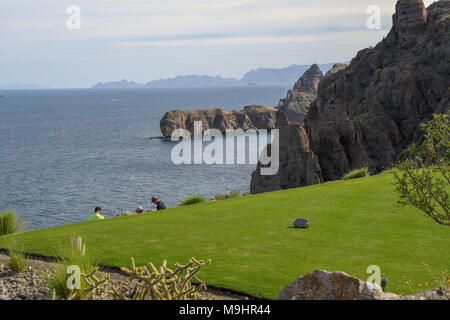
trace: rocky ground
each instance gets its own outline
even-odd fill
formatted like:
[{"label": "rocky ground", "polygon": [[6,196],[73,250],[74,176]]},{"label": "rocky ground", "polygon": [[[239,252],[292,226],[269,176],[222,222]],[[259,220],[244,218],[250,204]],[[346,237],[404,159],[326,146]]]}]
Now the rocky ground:
[{"label": "rocky ground", "polygon": [[[0,253],[0,300],[48,300],[52,299],[51,289],[42,276],[51,273],[55,266],[55,264],[45,259],[31,258],[29,266],[23,273],[19,274],[12,272],[6,265],[8,256]],[[249,300],[247,296],[237,294],[213,288],[208,288],[208,291],[200,295],[201,300]],[[106,270],[102,270],[102,276],[107,272],[111,277],[110,283],[117,289],[122,290],[128,287],[128,281],[126,276],[118,270],[112,269]]]},{"label": "rocky ground", "polygon": [[[442,300],[449,299],[439,290],[431,290],[414,295],[406,296],[399,296],[392,294],[379,292],[379,289],[361,285],[362,281],[340,272],[315,271],[314,273],[301,277],[285,288],[280,294],[280,300],[308,300],[312,299],[327,300],[355,299],[384,300]],[[0,253],[0,300],[52,300],[51,290],[43,276],[51,273],[56,264],[45,258],[30,258],[30,265],[22,274],[13,273],[6,265],[8,256]],[[208,291],[200,294],[200,300],[248,300],[254,298],[214,288],[208,288]],[[111,278],[110,282],[119,292],[125,292],[129,286],[127,276],[115,268],[103,268],[99,276],[104,276],[107,272]],[[329,276],[335,280],[330,281]],[[338,277],[339,281],[334,279]]]}]

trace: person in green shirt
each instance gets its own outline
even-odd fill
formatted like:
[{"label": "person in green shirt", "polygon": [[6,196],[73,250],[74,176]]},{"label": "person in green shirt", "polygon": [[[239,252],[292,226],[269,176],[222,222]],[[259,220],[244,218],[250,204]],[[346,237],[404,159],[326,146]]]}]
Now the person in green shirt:
[{"label": "person in green shirt", "polygon": [[88,221],[94,221],[103,220],[105,219],[101,214],[102,209],[100,207],[96,207],[95,210],[94,214],[89,217]]}]

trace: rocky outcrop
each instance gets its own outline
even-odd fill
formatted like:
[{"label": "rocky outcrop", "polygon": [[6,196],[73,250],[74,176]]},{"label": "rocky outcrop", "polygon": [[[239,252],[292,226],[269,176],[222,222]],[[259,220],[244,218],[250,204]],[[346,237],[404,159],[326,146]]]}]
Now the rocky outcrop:
[{"label": "rocky outcrop", "polygon": [[332,75],[342,70],[343,70],[348,67],[348,64],[337,63],[326,73],[325,77]]},{"label": "rocky outcrop", "polygon": [[316,63],[310,67],[294,85],[293,89],[289,90],[285,99],[280,100],[278,108],[287,114],[289,122],[296,123],[302,123],[311,103],[316,99],[317,95],[318,86],[323,77],[323,75],[318,65]]},{"label": "rocky outcrop", "polygon": [[397,2],[396,7],[396,12],[393,18],[393,30],[400,41],[414,41],[417,35],[423,32],[426,26],[427,20],[427,11],[422,0],[403,0]]},{"label": "rocky outcrop", "polygon": [[318,156],[325,180],[339,179],[347,172],[354,168],[368,167],[372,173],[377,173],[387,168],[413,142],[419,138],[419,124],[429,119],[444,99],[450,86],[450,20],[448,19],[450,11],[450,1],[440,1],[445,8],[423,11],[423,2],[419,0],[401,0],[396,4],[397,11],[393,18],[393,27],[386,39],[373,48],[360,51],[347,69],[325,78],[320,85],[318,96],[305,119],[305,123],[310,139],[311,147]]},{"label": "rocky outcrop", "polygon": [[297,279],[289,285],[284,288],[279,294],[279,300],[444,300],[448,298],[441,290],[432,290],[415,295],[405,296],[400,296],[390,293],[383,292],[380,286],[374,283],[370,283],[362,281],[343,272],[332,272],[317,270],[312,273],[301,277]]},{"label": "rocky outcrop", "polygon": [[252,173],[252,177],[250,189],[251,193],[260,193],[277,190],[293,188],[307,185],[320,183],[322,180],[322,176],[317,157],[310,149],[308,137],[305,128],[298,124],[288,122],[287,117],[282,111],[278,111],[277,115],[276,126],[279,130],[279,169],[277,174],[273,175],[260,175],[262,164],[258,163],[257,169]]},{"label": "rocky outcrop", "polygon": [[217,108],[212,108],[204,110],[183,111],[179,110],[170,111],[166,113],[160,122],[160,126],[163,136],[170,137],[175,129],[187,129],[193,134],[195,121],[201,121],[203,131],[210,129],[217,129],[224,133],[229,129],[241,129],[245,130],[252,129],[271,129],[275,127],[277,109],[269,107],[252,105],[253,106],[246,106],[242,111],[228,111]]},{"label": "rocky outcrop", "polygon": [[[281,100],[277,108],[285,112],[288,118],[289,122],[302,124],[311,104],[317,97],[318,87],[320,82],[324,77],[318,65],[314,63],[300,78],[292,89],[288,91],[286,98]],[[347,64],[337,63],[327,72],[326,76],[336,73],[344,69],[348,66]]]},{"label": "rocky outcrop", "polygon": [[[450,0],[443,0],[436,2],[425,11],[422,0],[398,0],[393,18],[393,26],[387,37],[373,48],[361,50],[347,68],[335,73],[329,73],[319,84],[317,99],[312,103],[306,116],[304,125],[308,135],[310,149],[318,158],[323,180],[327,181],[339,179],[350,170],[367,166],[372,173],[377,173],[387,168],[400,157],[401,153],[412,143],[420,140],[419,124],[430,119],[433,113],[449,110],[450,66]],[[295,170],[303,174],[309,165],[305,163],[299,165]],[[281,176],[292,176],[292,168],[288,168],[290,174],[279,172]],[[303,136],[296,141],[291,141],[294,145],[307,139]],[[291,185],[282,180],[279,185]],[[259,179],[253,174],[253,179]]]}]

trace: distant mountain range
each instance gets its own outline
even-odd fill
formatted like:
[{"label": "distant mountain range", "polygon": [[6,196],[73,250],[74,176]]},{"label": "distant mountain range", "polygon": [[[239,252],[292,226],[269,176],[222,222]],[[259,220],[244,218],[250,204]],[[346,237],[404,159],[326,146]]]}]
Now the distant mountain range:
[{"label": "distant mountain range", "polygon": [[[252,83],[257,84],[294,84],[303,74],[306,71],[312,66],[310,65],[293,65],[283,68],[278,69],[264,68],[260,68],[250,71],[245,74],[241,80],[243,82],[246,84]],[[327,64],[320,64],[319,67],[324,74],[333,67],[334,63],[329,63]]]},{"label": "distant mountain range", "polygon": [[[108,82],[95,84],[90,88],[99,89],[111,89],[134,88],[150,88],[195,87],[237,86],[281,84],[294,84],[304,72],[310,68],[310,65],[292,65],[285,68],[260,68],[247,72],[240,80],[233,78],[225,78],[218,76],[217,77],[205,75],[201,76],[197,75],[182,75],[172,78],[156,80],[145,83],[146,84],[125,80]],[[318,65],[324,74],[335,64],[333,63]]]}]

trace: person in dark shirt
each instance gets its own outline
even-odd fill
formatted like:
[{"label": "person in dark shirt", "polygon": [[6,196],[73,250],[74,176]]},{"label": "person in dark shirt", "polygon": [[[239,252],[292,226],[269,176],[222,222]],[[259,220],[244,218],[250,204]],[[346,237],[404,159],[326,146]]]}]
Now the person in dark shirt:
[{"label": "person in dark shirt", "polygon": [[152,203],[156,204],[157,206],[157,210],[162,210],[167,208],[164,202],[160,200],[156,197],[152,197]]}]

